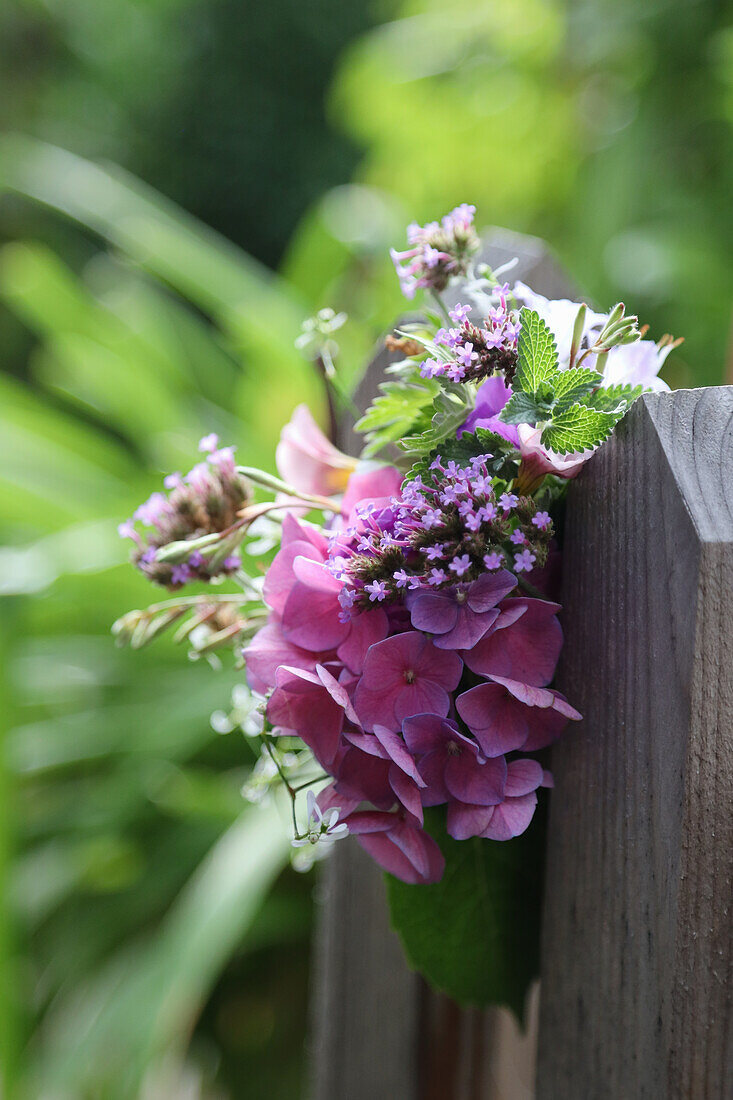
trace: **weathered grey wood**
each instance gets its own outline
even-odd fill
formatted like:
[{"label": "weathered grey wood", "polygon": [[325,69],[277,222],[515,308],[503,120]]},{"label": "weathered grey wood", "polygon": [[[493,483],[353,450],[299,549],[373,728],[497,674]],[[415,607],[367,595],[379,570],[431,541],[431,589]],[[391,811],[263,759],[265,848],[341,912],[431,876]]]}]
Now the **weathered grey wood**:
[{"label": "weathered grey wood", "polygon": [[722,1100],[733,1096],[733,924],[731,917],[733,866],[733,386],[644,397],[625,420],[614,439],[593,458],[570,491],[564,555],[566,641],[560,682],[586,720],[554,749],[544,930],[538,1100]]},{"label": "weathered grey wood", "polygon": [[[527,1035],[522,1035],[506,1010],[464,1011],[447,999],[427,989],[419,977],[409,970],[396,936],[390,931],[381,871],[350,839],[337,846],[321,873],[321,906],[315,955],[311,1053],[313,1100],[532,1100],[536,1030],[537,998],[534,994]],[[496,229],[488,232],[482,258],[496,268],[517,256],[518,263],[509,277],[523,280],[548,297],[573,294],[571,284],[541,240]],[[379,347],[355,395],[357,407],[366,408],[376,394],[386,365],[398,357]],[[341,448],[356,454],[362,442],[348,422],[341,422],[338,441]]]}]

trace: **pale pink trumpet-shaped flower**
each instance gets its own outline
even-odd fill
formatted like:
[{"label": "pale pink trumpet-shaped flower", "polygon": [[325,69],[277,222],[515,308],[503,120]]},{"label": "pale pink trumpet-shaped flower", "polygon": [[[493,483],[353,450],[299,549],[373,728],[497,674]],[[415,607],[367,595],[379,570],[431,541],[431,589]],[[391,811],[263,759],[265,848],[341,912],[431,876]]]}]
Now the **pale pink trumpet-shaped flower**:
[{"label": "pale pink trumpet-shaped flower", "polygon": [[315,495],[328,496],[343,492],[346,488],[350,476],[357,466],[357,460],[345,455],[330,442],[315,421],[308,407],[303,404],[296,407],[288,424],[283,428],[276,452],[276,463],[278,471],[283,480],[301,492]]}]

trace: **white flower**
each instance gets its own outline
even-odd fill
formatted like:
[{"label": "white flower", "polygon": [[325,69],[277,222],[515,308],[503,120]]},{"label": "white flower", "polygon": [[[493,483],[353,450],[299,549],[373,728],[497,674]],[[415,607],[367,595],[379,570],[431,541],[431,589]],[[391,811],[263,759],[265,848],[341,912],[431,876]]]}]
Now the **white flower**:
[{"label": "white flower", "polygon": [[[640,340],[634,343],[614,347],[608,354],[603,371],[603,385],[608,386],[620,384],[642,385],[646,388],[661,392],[669,389],[668,385],[656,376],[673,346],[671,342],[661,348],[651,340]],[[566,367],[569,359],[574,325],[580,304],[567,299],[550,300],[536,293],[523,283],[517,281],[512,292],[520,303],[537,312],[555,336],[560,367]],[[588,337],[590,346],[593,335],[599,333],[605,324],[608,316],[587,309],[582,336]],[[583,365],[591,368],[595,366],[596,357],[589,355],[583,360]]]},{"label": "white flower", "polygon": [[323,813],[318,805],[313,791],[309,790],[307,794],[307,811],[308,819],[305,835],[292,839],[292,845],[297,848],[312,845],[320,844],[329,846],[335,841],[348,835],[348,826],[343,823],[339,824],[338,820],[340,812],[339,808],[332,808]]}]

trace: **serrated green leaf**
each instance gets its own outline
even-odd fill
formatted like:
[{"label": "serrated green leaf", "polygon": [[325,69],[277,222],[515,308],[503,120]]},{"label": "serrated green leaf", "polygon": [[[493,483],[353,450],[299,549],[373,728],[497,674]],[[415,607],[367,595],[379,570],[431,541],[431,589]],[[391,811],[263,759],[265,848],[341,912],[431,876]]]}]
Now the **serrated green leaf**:
[{"label": "serrated green leaf", "polygon": [[587,406],[602,411],[614,411],[622,407],[627,410],[644,391],[644,387],[640,385],[634,386],[626,384],[599,388],[582,402]]},{"label": "serrated green leaf", "polygon": [[558,413],[579,402],[581,397],[586,404],[585,398],[588,394],[602,383],[602,375],[590,368],[580,367],[558,372],[552,380],[555,397],[554,411]]},{"label": "serrated green leaf", "polygon": [[513,383],[513,388],[534,395],[541,383],[548,380],[557,372],[558,366],[557,350],[553,334],[545,323],[535,311],[523,307],[520,312],[521,329],[518,340],[518,364]]},{"label": "serrated green leaf", "polygon": [[541,442],[545,446],[559,454],[576,453],[595,448],[607,439],[616,424],[624,414],[625,408],[612,412],[604,412],[581,405],[574,405],[553,417],[552,422],[542,431]]},{"label": "serrated green leaf", "polygon": [[424,420],[426,426],[432,413],[433,403],[439,391],[439,385],[429,380],[418,383],[388,381],[380,384],[380,394],[373,402],[365,414],[356,424],[356,430],[366,434],[368,443],[363,453],[368,456],[376,453],[389,443],[397,441],[412,431]]},{"label": "serrated green leaf", "polygon": [[477,838],[459,842],[445,835],[443,811],[437,810],[426,814],[426,827],[438,841],[447,861],[443,880],[435,885],[407,885],[387,875],[387,889],[393,926],[401,937],[410,964],[421,972],[429,982],[462,1004],[480,1005],[501,1004],[509,1006],[521,1021],[527,988],[539,970],[539,935],[544,831],[541,820],[536,820],[526,834],[504,843]]},{"label": "serrated green leaf", "polygon": [[422,456],[439,446],[447,439],[452,439],[465,420],[469,412],[469,395],[464,387],[447,384],[435,398],[430,426],[422,431],[403,438],[399,441],[399,447],[409,455]]},{"label": "serrated green leaf", "polygon": [[550,410],[547,405],[540,405],[535,399],[533,395],[518,391],[509,400],[501,412],[501,421],[510,424],[520,424],[524,423],[534,425],[540,420],[547,420]]}]

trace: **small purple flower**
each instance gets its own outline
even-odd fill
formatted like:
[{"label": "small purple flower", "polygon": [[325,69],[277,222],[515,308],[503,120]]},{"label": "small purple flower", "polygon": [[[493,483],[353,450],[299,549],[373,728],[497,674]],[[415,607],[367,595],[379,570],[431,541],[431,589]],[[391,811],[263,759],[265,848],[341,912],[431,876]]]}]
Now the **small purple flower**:
[{"label": "small purple flower", "polygon": [[152,526],[158,524],[165,516],[171,512],[171,507],[167,497],[162,492],[154,492],[149,499],[137,508],[133,516],[133,520],[138,520],[148,526]]},{"label": "small purple flower", "polygon": [[474,347],[472,342],[468,341],[455,349],[455,353],[458,360],[462,366],[467,368],[471,366],[472,362],[478,358],[478,353],[474,351]]},{"label": "small purple flower", "polygon": [[188,562],[189,566],[195,569],[201,568],[205,563],[205,559],[200,551],[196,550],[189,555]]},{"label": "small purple flower", "polygon": [[518,497],[514,493],[504,492],[499,499],[499,505],[506,511],[508,511],[515,507],[518,503]]},{"label": "small purple flower", "polygon": [[386,582],[382,581],[377,581],[365,585],[365,590],[370,593],[369,598],[371,602],[377,601],[381,602],[386,598],[388,591]]},{"label": "small purple flower", "polygon": [[536,556],[528,549],[525,548],[522,552],[514,555],[514,567],[516,572],[527,572],[531,571],[536,560]]},{"label": "small purple flower", "polygon": [[499,552],[491,552],[491,553],[484,555],[483,561],[487,570],[496,570],[502,567],[504,563],[504,555]]},{"label": "small purple flower", "polygon": [[437,586],[444,583],[448,578],[446,572],[441,568],[436,568],[432,568],[428,577],[428,582],[430,585]]},{"label": "small purple flower", "polygon": [[432,509],[428,508],[422,517],[422,524],[426,529],[430,529],[439,526],[443,523],[444,517],[442,511],[439,509]]},{"label": "small purple flower", "polygon": [[551,516],[545,511],[538,511],[532,519],[531,523],[541,530],[546,530],[549,526],[551,522]]},{"label": "small purple flower", "polygon": [[452,321],[457,325],[461,325],[467,321],[471,312],[471,306],[458,303],[449,311],[449,315]]},{"label": "small purple flower", "polygon": [[226,447],[215,451],[208,457],[211,464],[218,468],[219,472],[223,475],[229,477],[233,477],[235,473],[234,447]]},{"label": "small purple flower", "polygon": [[420,365],[420,373],[424,378],[429,379],[442,375],[445,371],[445,365],[436,359],[427,359]]},{"label": "small purple flower", "polygon": [[216,451],[219,442],[218,435],[214,433],[212,433],[201,438],[198,445],[198,451],[205,453],[211,453]]},{"label": "small purple flower", "polygon": [[450,363],[446,368],[445,372],[450,381],[458,383],[462,381],[465,375],[465,371],[464,367],[457,363]]},{"label": "small purple flower", "polygon": [[398,588],[402,588],[406,587],[410,580],[410,575],[405,570],[401,569],[392,574]]},{"label": "small purple flower", "polygon": [[449,566],[450,571],[454,572],[458,577],[462,577],[471,567],[471,560],[468,554],[462,554],[464,555],[454,557]]},{"label": "small purple flower", "polygon": [[461,332],[459,328],[446,329],[445,327],[441,327],[436,333],[433,342],[438,346],[444,346],[448,348],[454,348],[461,342]]},{"label": "small purple flower", "polygon": [[184,563],[182,564],[174,565],[171,572],[171,583],[174,585],[181,585],[186,583],[191,577],[191,571],[188,565]]},{"label": "small purple flower", "polygon": [[517,528],[511,533],[510,538],[511,543],[515,545],[524,545],[526,540],[524,535],[521,529]]},{"label": "small purple flower", "polygon": [[175,472],[164,477],[164,485],[166,489],[171,490],[181,488],[184,484],[184,480],[180,472]]},{"label": "small purple flower", "polygon": [[192,468],[186,476],[186,482],[195,492],[205,496],[210,490],[212,483],[212,474],[209,465],[205,462],[201,462]]}]

